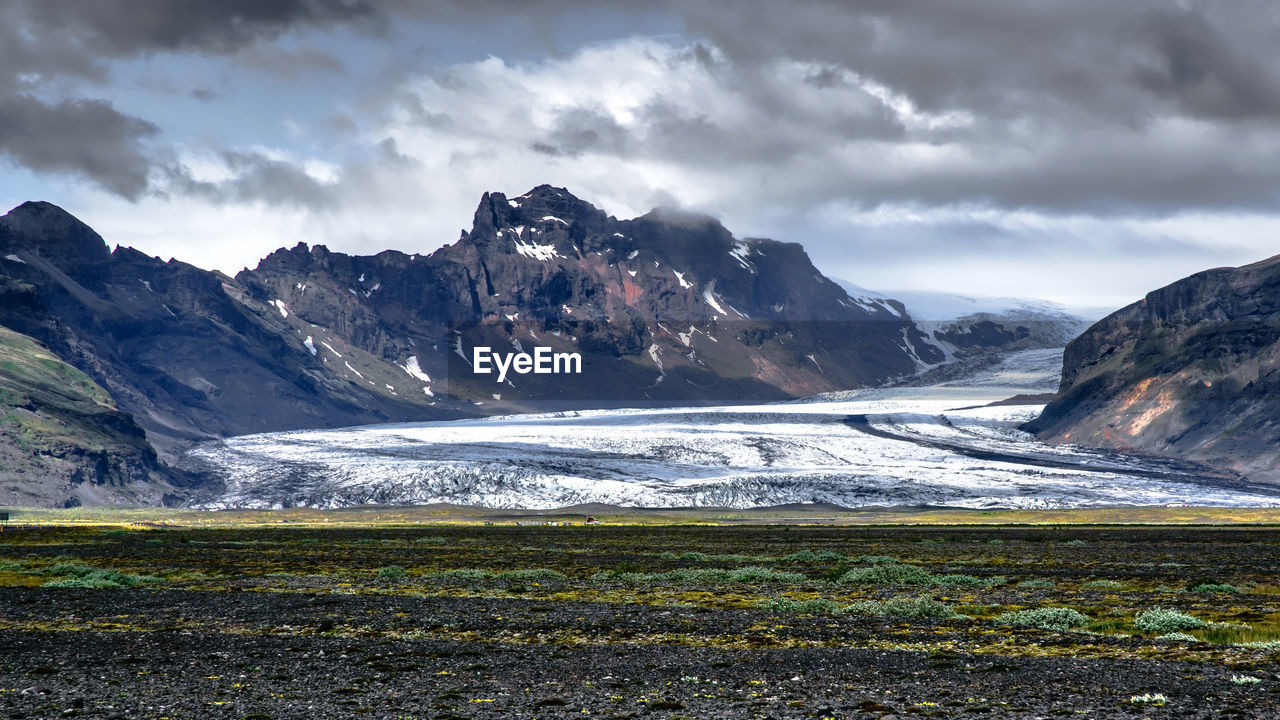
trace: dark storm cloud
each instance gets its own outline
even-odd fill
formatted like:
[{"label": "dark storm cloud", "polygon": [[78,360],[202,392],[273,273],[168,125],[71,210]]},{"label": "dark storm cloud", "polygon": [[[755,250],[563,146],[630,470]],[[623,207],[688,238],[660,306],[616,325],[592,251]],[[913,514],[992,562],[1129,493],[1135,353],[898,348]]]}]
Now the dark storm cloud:
[{"label": "dark storm cloud", "polygon": [[[212,3],[201,0],[20,0],[0,5],[0,156],[36,172],[78,175],[119,196],[135,201],[150,189],[149,176],[172,176],[180,171],[168,165],[166,151],[150,146],[160,129],[147,120],[122,113],[105,100],[76,96],[50,100],[47,92],[67,79],[101,85],[110,81],[105,59],[138,57],[160,52],[229,53],[249,49],[248,59],[266,69],[287,75],[308,68],[342,69],[337,60],[311,47],[287,53],[273,48],[254,54],[253,45],[299,28],[354,22],[376,29],[382,18],[368,4],[341,0],[221,0]],[[253,166],[250,180],[268,175],[272,169]]]},{"label": "dark storm cloud", "polygon": [[36,172],[67,173],[87,177],[112,192],[130,199],[136,199],[146,190],[151,163],[136,150],[140,143],[157,132],[157,128],[148,122],[119,113],[108,103],[95,100],[68,100],[49,104],[28,95],[19,93],[0,98],[0,148],[15,162]]},{"label": "dark storm cloud", "polygon": [[751,12],[729,12],[740,3],[706,2],[681,6],[690,29],[706,36],[738,62],[765,62],[781,56],[812,60],[854,70],[907,94],[924,110],[973,109],[988,114],[1036,114],[1035,108],[1047,99],[1051,111],[1070,105],[1097,119],[1131,119],[1174,103],[1188,110],[1219,117],[1227,107],[1232,115],[1270,115],[1277,99],[1277,56],[1273,49],[1280,36],[1273,6],[1265,2],[1186,3],[1187,10],[1163,1],[1076,0],[1057,3],[993,0],[941,3],[918,0],[886,0],[848,4],[801,0],[788,3],[753,3]]},{"label": "dark storm cloud", "polygon": [[[704,36],[737,65],[740,77],[751,77],[744,69],[787,57],[819,64],[811,83],[838,91],[843,71],[900,95],[923,113],[963,113],[969,122],[942,132],[914,130],[903,141],[962,148],[971,159],[944,158],[880,176],[832,166],[830,180],[846,183],[852,200],[864,206],[883,203],[966,204],[1063,212],[1160,214],[1185,209],[1274,210],[1280,182],[1280,24],[1273,4],[1259,2],[1215,3],[1117,2],[1101,0],[1044,3],[1010,0],[945,3],[890,0],[845,4],[801,0],[789,3],[758,3],[748,12],[730,12],[737,3],[708,2],[680,6],[691,30]],[[868,152],[868,161],[884,160],[884,156]]]},{"label": "dark storm cloud", "polygon": [[9,12],[16,15],[36,38],[54,35],[68,39],[74,45],[94,54],[121,57],[157,52],[186,52],[228,53],[299,28],[350,22],[380,24],[384,19],[371,3],[345,0],[133,0],[20,0],[11,4]]},{"label": "dark storm cloud", "polygon": [[276,206],[303,207],[317,210],[332,206],[336,198],[338,185],[320,181],[308,174],[305,169],[289,161],[268,157],[259,153],[223,152],[220,157],[235,177],[215,182],[194,180],[180,170],[171,179],[176,189],[188,195],[199,197],[218,203],[262,203]]},{"label": "dark storm cloud", "polygon": [[632,139],[629,132],[618,123],[610,114],[591,108],[573,108],[558,113],[554,122],[555,128],[549,133],[546,141],[533,144],[534,149],[545,154],[556,156],[577,156],[587,152],[603,152],[611,154],[625,154]]},{"label": "dark storm cloud", "polygon": [[[675,0],[644,5],[645,10],[681,18],[693,39],[669,70],[674,78],[705,72],[720,91],[737,99],[733,109],[659,96],[624,126],[586,101],[556,110],[551,128],[523,146],[555,158],[645,158],[698,173],[734,173],[761,166],[774,169],[768,202],[814,204],[834,201],[859,208],[902,205],[1027,209],[1046,213],[1154,216],[1193,210],[1273,212],[1280,194],[1280,14],[1269,1],[1245,0],[1234,3],[1090,0],[1068,2],[877,0],[849,3],[833,1]],[[505,6],[494,2],[439,2],[413,6],[413,15],[475,24],[498,16]],[[545,0],[524,5],[525,13],[572,23],[578,4]],[[463,96],[476,79],[451,70],[433,74],[436,83]],[[798,78],[780,78],[775,70],[787,61],[811,66]],[[620,13],[636,12],[637,4],[600,2]],[[823,94],[828,103],[801,97],[805,88]],[[447,108],[417,108],[423,118]]]},{"label": "dark storm cloud", "polygon": [[[741,102],[730,111],[697,102],[658,100],[636,111],[635,121],[624,128],[588,105],[558,110],[553,128],[527,146],[550,156],[643,157],[701,172],[736,173],[751,167],[770,167],[792,178],[772,184],[776,202],[841,202],[858,208],[905,205],[1027,209],[1049,213],[1153,216],[1191,210],[1272,212],[1280,196],[1280,14],[1271,3],[1248,0],[1235,3],[1087,0],[1069,2],[873,0],[863,2],[704,0],[645,5],[682,18],[693,41],[671,73],[676,77],[702,71]],[[493,4],[432,4],[474,18],[493,11]],[[813,66],[796,79],[777,77],[778,64],[789,60]],[[572,4],[541,2],[531,6],[544,17],[571,12]],[[830,102],[804,102],[801,85],[823,94]]]}]

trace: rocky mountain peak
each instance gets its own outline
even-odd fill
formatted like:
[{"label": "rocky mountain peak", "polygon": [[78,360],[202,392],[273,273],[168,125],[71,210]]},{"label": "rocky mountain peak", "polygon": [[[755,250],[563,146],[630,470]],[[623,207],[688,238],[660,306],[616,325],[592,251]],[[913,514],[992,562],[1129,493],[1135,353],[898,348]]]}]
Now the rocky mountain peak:
[{"label": "rocky mountain peak", "polygon": [[524,228],[531,228],[534,232],[556,229],[579,238],[601,229],[609,219],[601,210],[569,193],[566,189],[541,185],[520,196],[509,198],[501,192],[484,193],[474,216],[472,230],[463,236],[477,242],[498,238],[500,230],[517,229],[516,235],[522,234]]},{"label": "rocky mountain peak", "polygon": [[0,219],[0,249],[5,252],[30,251],[54,261],[68,261],[76,265],[105,262],[109,256],[109,250],[104,239],[89,227],[57,205],[41,201],[22,203]]}]

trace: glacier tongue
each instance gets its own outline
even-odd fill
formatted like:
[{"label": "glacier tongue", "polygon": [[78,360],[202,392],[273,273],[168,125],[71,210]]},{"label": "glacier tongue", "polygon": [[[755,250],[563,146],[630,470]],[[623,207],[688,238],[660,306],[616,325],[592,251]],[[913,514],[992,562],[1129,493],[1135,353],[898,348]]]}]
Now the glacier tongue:
[{"label": "glacier tongue", "polygon": [[[852,391],[832,400],[718,408],[590,411],[253,435],[198,446],[190,455],[222,473],[227,491],[203,505],[216,508],[341,507],[362,504],[419,504],[445,502],[493,507],[552,508],[581,503],[652,507],[753,507],[798,502],[826,502],[849,506],[912,504],[960,506],[1048,508],[1124,504],[1280,505],[1280,498],[1214,485],[1160,461],[1039,443],[1015,428],[1038,412],[1039,406],[974,407],[1028,390],[1015,362],[1010,373],[987,375],[986,383],[1014,379],[1013,386],[943,386]],[[1032,367],[1044,362],[1042,350],[1023,358]]]}]

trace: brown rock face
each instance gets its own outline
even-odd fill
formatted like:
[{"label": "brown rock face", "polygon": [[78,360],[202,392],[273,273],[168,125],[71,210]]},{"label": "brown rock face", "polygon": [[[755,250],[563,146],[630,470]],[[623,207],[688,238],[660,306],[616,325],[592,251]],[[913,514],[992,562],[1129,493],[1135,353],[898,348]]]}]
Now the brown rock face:
[{"label": "brown rock face", "polygon": [[1028,427],[1047,441],[1133,449],[1194,460],[1236,471],[1255,481],[1280,482],[1280,260],[1279,256],[1245,267],[1212,269],[1180,280],[1101,320],[1067,346],[1059,394]]}]

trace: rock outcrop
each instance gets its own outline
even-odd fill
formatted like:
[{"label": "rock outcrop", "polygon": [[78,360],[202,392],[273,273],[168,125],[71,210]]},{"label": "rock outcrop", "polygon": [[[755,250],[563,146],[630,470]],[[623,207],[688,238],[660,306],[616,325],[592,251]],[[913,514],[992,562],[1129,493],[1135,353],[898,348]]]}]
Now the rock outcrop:
[{"label": "rock outcrop", "polygon": [[1047,441],[1105,446],[1180,457],[1235,471],[1254,481],[1280,482],[1280,260],[1279,256],[1245,267],[1207,270],[1169,285],[1099,321],[1067,346],[1059,394],[1028,428]]}]

